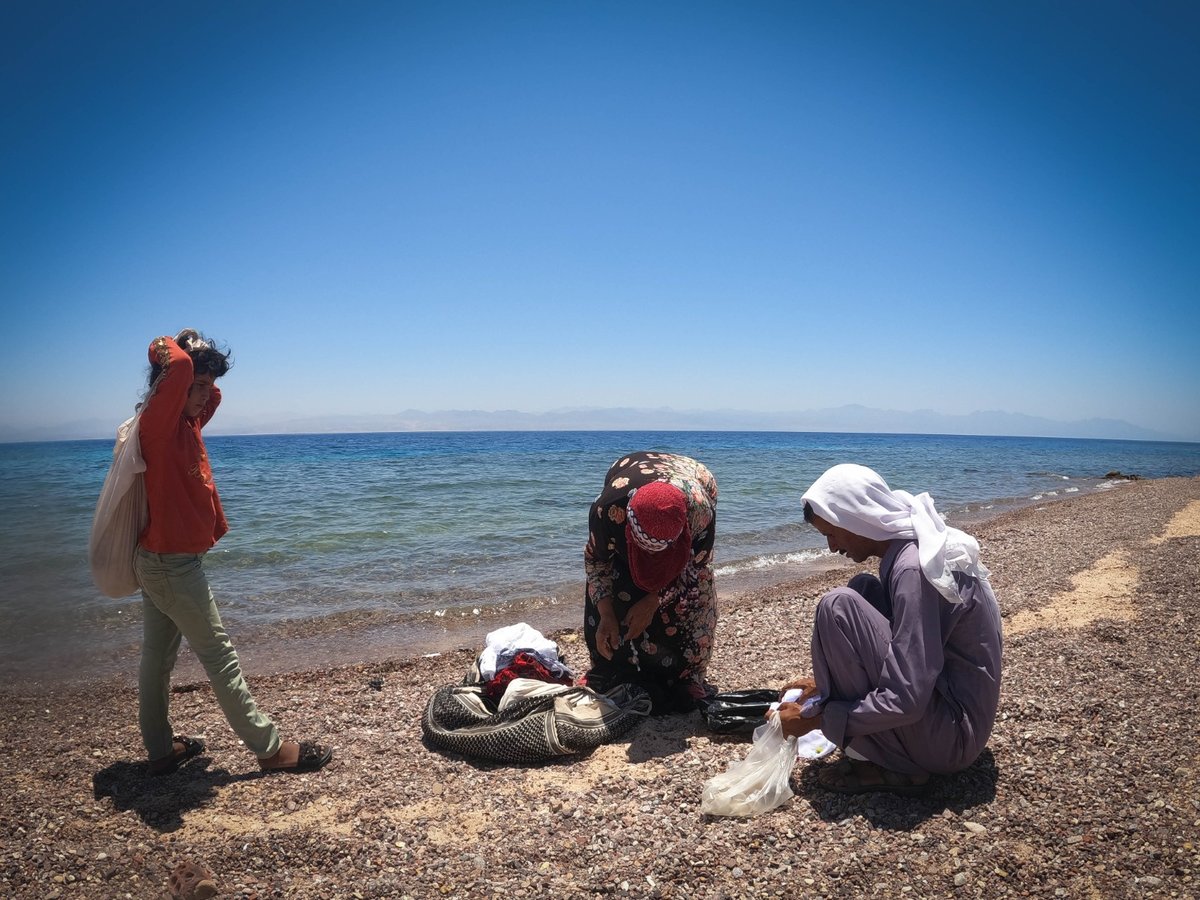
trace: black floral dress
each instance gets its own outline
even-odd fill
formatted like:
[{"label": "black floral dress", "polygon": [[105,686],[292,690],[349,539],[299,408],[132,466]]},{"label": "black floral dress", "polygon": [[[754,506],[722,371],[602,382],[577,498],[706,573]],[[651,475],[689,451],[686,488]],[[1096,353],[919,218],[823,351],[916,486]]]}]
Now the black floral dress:
[{"label": "black floral dress", "polygon": [[[590,510],[588,542],[585,551],[586,591],[584,633],[593,666],[585,678],[589,687],[602,691],[621,683],[638,683],[656,695],[656,711],[661,706],[686,708],[706,694],[704,678],[712,650],[716,623],[716,598],[712,563],[718,490],[715,478],[703,464],[686,456],[642,451],[625,456],[610,467],[602,490]],[[596,632],[600,619],[597,603],[610,598],[617,621],[622,622],[630,607],[648,594],[634,583],[629,569],[625,527],[629,493],[640,486],[662,480],[680,488],[686,499],[693,554],[677,579],[661,591],[660,607],[645,632],[633,641],[622,643],[609,661],[597,651]]]}]

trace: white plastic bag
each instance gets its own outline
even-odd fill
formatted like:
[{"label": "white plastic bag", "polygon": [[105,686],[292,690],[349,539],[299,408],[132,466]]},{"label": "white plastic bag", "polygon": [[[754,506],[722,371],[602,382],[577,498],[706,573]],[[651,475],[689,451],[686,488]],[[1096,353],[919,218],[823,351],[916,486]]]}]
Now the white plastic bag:
[{"label": "white plastic bag", "polygon": [[701,812],[708,815],[737,816],[755,816],[769,811],[785,803],[794,795],[789,783],[790,775],[797,757],[796,738],[784,736],[778,716],[773,716],[766,723],[755,730],[753,746],[745,759],[732,763],[726,772],[711,779],[705,784],[701,802]]},{"label": "white plastic bag", "polygon": [[98,589],[105,595],[112,598],[125,597],[138,591],[139,587],[133,567],[134,556],[140,534],[147,524],[149,515],[143,475],[147,467],[141,455],[139,434],[140,412],[119,426],[111,466],[104,482],[96,507],[89,541],[89,561],[93,579]]}]

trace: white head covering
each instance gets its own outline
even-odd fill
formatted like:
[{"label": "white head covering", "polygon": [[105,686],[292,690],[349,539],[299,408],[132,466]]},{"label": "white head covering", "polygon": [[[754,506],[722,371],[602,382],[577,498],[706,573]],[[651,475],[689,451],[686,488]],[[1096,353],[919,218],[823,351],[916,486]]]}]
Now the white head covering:
[{"label": "white head covering", "polygon": [[914,496],[904,491],[890,489],[882,477],[870,468],[854,464],[841,464],[828,469],[801,497],[825,521],[871,540],[916,539],[921,569],[925,576],[947,600],[956,603],[962,600],[953,577],[953,572],[962,572],[979,580],[989,587],[988,570],[979,560],[979,544],[971,535],[948,526],[936,510],[928,492]]}]

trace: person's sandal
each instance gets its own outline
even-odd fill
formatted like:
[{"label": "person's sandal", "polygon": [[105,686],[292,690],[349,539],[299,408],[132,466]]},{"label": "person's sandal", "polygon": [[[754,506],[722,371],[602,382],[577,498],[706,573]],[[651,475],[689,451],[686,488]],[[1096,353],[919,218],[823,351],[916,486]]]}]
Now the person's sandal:
[{"label": "person's sandal", "polygon": [[870,762],[856,761],[846,756],[817,776],[820,786],[832,792],[850,795],[869,793],[886,793],[906,797],[920,797],[930,790],[929,778],[919,782],[912,776],[887,770]]},{"label": "person's sandal", "polygon": [[185,860],[177,865],[170,874],[168,881],[172,898],[176,900],[206,900],[216,895],[218,890],[213,873],[201,862],[193,860]]},{"label": "person's sandal", "polygon": [[[205,749],[204,741],[184,736],[174,736],[172,740],[172,754],[149,762],[148,771],[150,775],[157,777],[168,775],[176,771],[182,763],[202,753]],[[182,749],[177,749],[174,745],[181,745]]]},{"label": "person's sandal", "polygon": [[333,754],[333,748],[310,741],[302,741],[298,744],[299,749],[297,761],[293,766],[267,766],[264,761],[260,759],[260,768],[265,772],[269,773],[280,772],[297,774],[317,771],[324,767],[331,759]]}]

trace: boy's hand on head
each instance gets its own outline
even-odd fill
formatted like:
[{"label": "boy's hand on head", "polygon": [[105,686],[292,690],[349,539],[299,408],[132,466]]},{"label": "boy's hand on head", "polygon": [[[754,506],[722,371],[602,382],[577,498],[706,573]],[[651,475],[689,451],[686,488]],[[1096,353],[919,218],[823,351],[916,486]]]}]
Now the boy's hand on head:
[{"label": "boy's hand on head", "polygon": [[200,333],[194,329],[188,328],[180,331],[174,339],[178,346],[186,351],[192,351],[202,349],[209,345],[200,337]]}]

